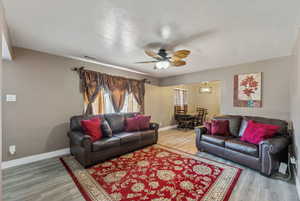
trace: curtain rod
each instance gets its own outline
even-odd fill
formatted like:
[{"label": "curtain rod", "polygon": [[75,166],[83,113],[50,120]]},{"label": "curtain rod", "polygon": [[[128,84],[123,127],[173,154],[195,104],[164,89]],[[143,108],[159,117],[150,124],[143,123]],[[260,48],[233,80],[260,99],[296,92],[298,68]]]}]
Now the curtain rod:
[{"label": "curtain rod", "polygon": [[[85,67],[81,66],[82,67],[77,67],[71,68],[71,71],[80,72],[78,71],[85,70]],[[138,80],[136,81],[143,81],[148,84],[151,84],[151,81],[147,79],[141,79],[143,80]],[[135,80],[137,79],[133,79],[120,76],[111,75],[109,76],[120,77],[126,79],[127,79]],[[100,74],[104,74],[106,73],[96,72],[98,71],[94,71],[92,72],[102,73]],[[86,70],[89,71],[93,71],[91,70]]]}]

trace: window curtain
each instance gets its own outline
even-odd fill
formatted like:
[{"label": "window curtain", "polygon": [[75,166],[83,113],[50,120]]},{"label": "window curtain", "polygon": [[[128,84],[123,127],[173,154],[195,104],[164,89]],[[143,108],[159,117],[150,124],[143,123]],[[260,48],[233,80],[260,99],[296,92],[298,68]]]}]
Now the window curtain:
[{"label": "window curtain", "polygon": [[145,82],[143,81],[131,80],[129,81],[130,87],[130,91],[133,95],[136,101],[140,106],[140,111],[143,115],[144,111],[144,104],[145,88]]},{"label": "window curtain", "polygon": [[114,108],[115,112],[119,113],[123,108],[125,102],[126,92],[128,92],[129,87],[127,79],[119,77],[111,76],[106,75],[105,77],[105,81],[104,81],[109,92],[111,101]]},{"label": "window curtain", "polygon": [[121,77],[108,75],[98,72],[86,70],[82,68],[76,70],[79,72],[80,82],[81,91],[84,97],[84,100],[87,105],[84,114],[89,115],[94,114],[95,108],[96,108],[95,104],[97,104],[98,113],[104,113],[105,107],[104,90],[109,93],[110,99],[113,106],[115,112],[121,112],[124,106],[125,100],[127,94],[132,93],[137,103],[139,104],[141,112],[144,112],[145,80],[137,80],[129,79]]},{"label": "window curtain", "polygon": [[81,90],[83,94],[85,100],[87,104],[87,106],[84,113],[85,115],[89,115],[93,114],[93,104],[98,96],[103,82],[102,77],[98,73],[91,71],[82,71],[83,70],[79,71],[81,83],[80,82],[81,87]]}]

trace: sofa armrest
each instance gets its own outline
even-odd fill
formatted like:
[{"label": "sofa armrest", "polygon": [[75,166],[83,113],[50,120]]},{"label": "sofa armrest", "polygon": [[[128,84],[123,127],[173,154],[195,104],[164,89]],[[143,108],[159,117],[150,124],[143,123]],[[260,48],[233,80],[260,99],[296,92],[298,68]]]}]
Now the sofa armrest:
[{"label": "sofa armrest", "polygon": [[202,126],[197,126],[199,127],[195,127],[195,129],[196,135],[202,136],[200,135],[204,134],[207,134],[207,128]]},{"label": "sofa armrest", "polygon": [[207,129],[205,127],[201,126],[195,128],[196,138],[196,145],[199,151],[200,149],[201,151],[200,143],[202,136],[202,135],[207,133]]},{"label": "sofa armrest", "polygon": [[72,143],[73,144],[78,145],[88,150],[91,150],[92,143],[92,139],[89,135],[85,135],[85,134],[79,131],[70,131],[69,130],[68,135]]},{"label": "sofa armrest", "polygon": [[260,141],[259,147],[261,148],[264,146],[268,146],[268,150],[270,154],[277,154],[279,153],[287,147],[290,143],[290,137],[286,136],[281,136],[283,137],[276,137],[265,140],[261,142]]},{"label": "sofa armrest", "polygon": [[261,170],[260,170],[262,174],[269,176],[275,171],[279,168],[280,162],[288,157],[287,152],[288,145],[290,144],[291,140],[291,138],[287,136],[283,136],[279,137],[276,137],[265,140],[259,143],[259,157],[261,161]]},{"label": "sofa armrest", "polygon": [[159,124],[157,123],[151,122],[150,125],[150,129],[153,130],[158,130],[159,128]]}]

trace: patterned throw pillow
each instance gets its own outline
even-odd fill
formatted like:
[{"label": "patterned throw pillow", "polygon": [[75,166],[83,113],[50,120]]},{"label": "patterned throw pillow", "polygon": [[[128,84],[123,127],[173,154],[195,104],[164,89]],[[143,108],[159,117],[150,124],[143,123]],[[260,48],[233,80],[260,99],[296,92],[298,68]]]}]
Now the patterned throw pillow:
[{"label": "patterned throw pillow", "polygon": [[279,126],[267,124],[256,123],[253,121],[248,121],[248,124],[246,129],[244,132],[242,137],[241,138],[242,141],[248,142],[254,144],[258,144],[262,141],[272,137],[278,132],[279,128]]},{"label": "patterned throw pillow", "polygon": [[212,135],[216,135],[229,136],[230,135],[229,126],[229,120],[212,120],[211,123],[212,124],[211,127],[211,133]]},{"label": "patterned throw pillow", "polygon": [[139,126],[139,119],[137,117],[134,117],[130,118],[126,118],[125,121],[125,131],[129,132],[138,131],[140,129]]},{"label": "patterned throw pillow", "polygon": [[139,123],[139,129],[142,130],[146,130],[150,128],[150,122],[151,116],[139,115],[137,115],[136,118],[138,119]]},{"label": "patterned throw pillow", "polygon": [[101,122],[99,118],[93,118],[89,120],[81,120],[81,125],[85,133],[91,137],[93,142],[94,142],[102,138],[103,134],[101,128],[100,130]]}]

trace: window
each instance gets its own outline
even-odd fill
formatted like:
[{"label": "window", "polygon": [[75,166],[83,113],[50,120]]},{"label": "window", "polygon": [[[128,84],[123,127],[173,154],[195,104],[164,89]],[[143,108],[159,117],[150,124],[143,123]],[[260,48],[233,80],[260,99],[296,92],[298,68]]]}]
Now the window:
[{"label": "window", "polygon": [[187,92],[189,92],[185,89],[180,89],[176,88],[175,90],[174,88],[175,93],[174,98],[174,105],[177,106],[182,106],[187,105]]},{"label": "window", "polygon": [[[109,93],[102,90],[98,97],[96,99],[93,104],[93,114],[110,113],[115,113],[115,111],[110,98]],[[132,93],[128,94],[126,94],[124,106],[122,110],[121,111],[122,113],[131,112],[138,112],[140,111],[140,107],[138,103],[136,101]],[[86,110],[87,103],[85,103],[85,108]]]}]

